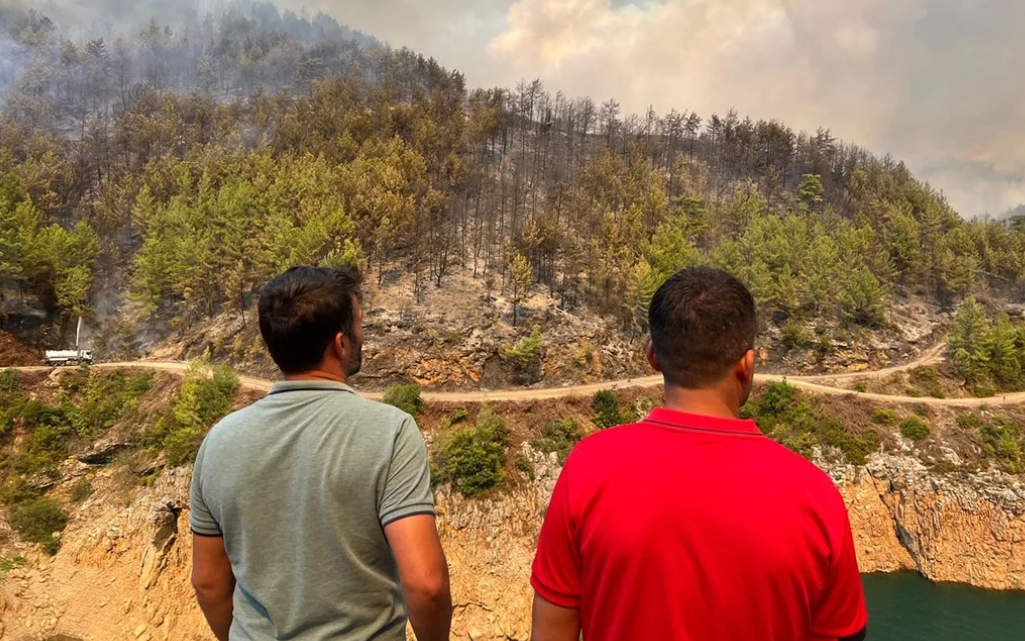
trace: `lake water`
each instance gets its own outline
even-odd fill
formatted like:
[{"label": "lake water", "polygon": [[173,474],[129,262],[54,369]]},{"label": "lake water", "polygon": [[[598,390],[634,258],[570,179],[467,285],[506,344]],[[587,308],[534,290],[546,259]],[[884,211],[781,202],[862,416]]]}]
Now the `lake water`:
[{"label": "lake water", "polygon": [[1025,593],[985,591],[959,585],[934,584],[913,573],[864,575],[864,585],[870,613],[869,641],[1004,641],[1025,640]]}]

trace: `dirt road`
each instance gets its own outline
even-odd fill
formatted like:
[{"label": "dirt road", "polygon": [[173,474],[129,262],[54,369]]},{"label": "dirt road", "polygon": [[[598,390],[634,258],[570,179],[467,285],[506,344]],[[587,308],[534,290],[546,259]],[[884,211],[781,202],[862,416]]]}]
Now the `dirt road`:
[{"label": "dirt road", "polygon": [[[977,407],[981,404],[996,406],[1025,404],[1025,391],[983,399],[977,398],[949,399],[921,398],[857,392],[836,386],[837,381],[884,378],[892,374],[942,362],[946,343],[940,343],[925,352],[913,361],[884,369],[851,373],[810,376],[756,375],[759,382],[776,382],[785,380],[795,387],[813,393],[837,396],[851,396],[882,403],[910,403],[934,406],[963,407]],[[654,387],[662,384],[661,375],[632,379],[554,388],[461,392],[423,392],[424,401],[441,403],[520,402],[571,397],[590,396],[599,391]],[[187,363],[150,361],[95,364],[94,368],[109,369],[143,369],[181,374],[187,367]],[[262,391],[270,391],[273,381],[242,376],[239,383],[246,388]],[[20,371],[51,371],[51,367],[23,367],[14,369]],[[383,395],[379,393],[364,393],[367,398],[380,400]]]}]

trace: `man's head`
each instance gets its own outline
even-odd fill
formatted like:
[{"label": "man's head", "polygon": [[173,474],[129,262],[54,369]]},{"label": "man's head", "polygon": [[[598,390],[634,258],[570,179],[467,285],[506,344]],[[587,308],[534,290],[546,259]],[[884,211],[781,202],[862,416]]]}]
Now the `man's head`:
[{"label": "man's head", "polygon": [[317,371],[339,375],[346,379],[360,371],[362,362],[362,298],[360,273],[356,268],[337,268],[295,267],[266,285],[259,302],[260,329],[271,356],[284,374],[295,376]]},{"label": "man's head", "polygon": [[754,368],[754,342],[757,331],[757,323],[754,299],[746,287],[737,279],[724,271],[707,268],[694,268],[682,271],[668,280],[653,297],[649,312],[649,321],[652,338],[649,360],[653,367],[664,374],[667,385],[689,390],[720,390],[737,395],[741,406],[750,394]]}]

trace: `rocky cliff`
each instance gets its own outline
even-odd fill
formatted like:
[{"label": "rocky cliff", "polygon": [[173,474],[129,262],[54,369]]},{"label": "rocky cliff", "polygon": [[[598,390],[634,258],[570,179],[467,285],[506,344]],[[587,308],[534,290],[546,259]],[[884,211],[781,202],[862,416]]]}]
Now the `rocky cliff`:
[{"label": "rocky cliff", "polygon": [[1025,590],[1025,488],[1019,480],[993,473],[986,473],[956,478],[931,474],[917,459],[891,456],[877,456],[864,468],[849,467],[827,468],[846,497],[862,567],[865,572],[913,570],[934,581],[967,583],[978,587],[1005,590]]},{"label": "rocky cliff", "polygon": [[[166,472],[153,488],[140,490],[130,504],[113,502],[100,492],[84,506],[64,537],[62,550],[53,560],[30,555],[28,567],[11,570],[0,588],[0,640],[36,639],[41,634],[66,634],[88,641],[211,640],[192,598],[188,581],[191,543],[187,522],[187,469]],[[861,562],[865,572],[915,570],[933,580],[962,582],[993,589],[1025,589],[1025,487],[1013,479],[992,473],[956,478],[931,475],[915,458],[877,455],[866,467],[824,465],[847,498]],[[444,489],[439,493],[440,528],[451,564],[455,602],[455,638],[525,640],[528,634],[531,593],[528,581],[533,548],[545,506],[559,471],[552,458],[528,450],[538,478],[494,499],[467,500]]]}]

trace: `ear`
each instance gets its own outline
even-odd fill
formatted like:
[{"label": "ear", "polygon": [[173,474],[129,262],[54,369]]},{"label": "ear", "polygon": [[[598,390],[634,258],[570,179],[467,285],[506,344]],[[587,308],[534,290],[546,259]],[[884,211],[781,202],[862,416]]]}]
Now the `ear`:
[{"label": "ear", "polygon": [[347,362],[347,357],[350,345],[346,336],[343,332],[337,332],[330,348],[335,358],[342,362]]},{"label": "ear", "polygon": [[662,373],[662,367],[659,362],[657,357],[653,343],[649,342],[647,347],[646,354],[649,365],[656,373]]},{"label": "ear", "polygon": [[748,350],[737,364],[735,368],[735,372],[738,379],[742,385],[749,386],[753,384],[755,373],[755,367],[756,355],[754,350]]}]

